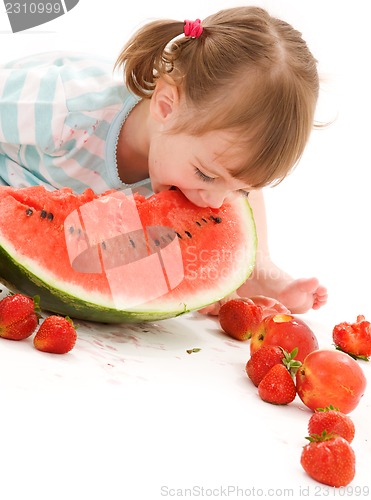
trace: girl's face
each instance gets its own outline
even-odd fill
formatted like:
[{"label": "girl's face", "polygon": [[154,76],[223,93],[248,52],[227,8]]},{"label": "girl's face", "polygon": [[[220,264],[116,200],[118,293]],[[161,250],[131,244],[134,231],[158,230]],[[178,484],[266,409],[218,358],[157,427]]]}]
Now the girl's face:
[{"label": "girl's face", "polygon": [[203,207],[219,208],[227,198],[240,194],[245,195],[251,188],[244,182],[232,177],[229,172],[237,165],[230,134],[225,131],[213,131],[201,136],[192,136],[185,134],[169,134],[162,132],[158,132],[151,138],[148,161],[149,167],[149,174],[154,192],[158,192],[176,186],[192,202],[198,206]]}]

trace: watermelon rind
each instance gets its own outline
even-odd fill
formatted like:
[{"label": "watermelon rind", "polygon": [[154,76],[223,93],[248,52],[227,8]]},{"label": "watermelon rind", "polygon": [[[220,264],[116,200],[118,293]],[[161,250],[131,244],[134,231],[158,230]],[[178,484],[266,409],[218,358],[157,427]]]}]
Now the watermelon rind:
[{"label": "watermelon rind", "polygon": [[255,263],[257,240],[255,224],[251,208],[246,199],[240,202],[241,217],[246,227],[249,243],[249,249],[248,253],[249,261],[241,270],[241,274],[233,279],[229,286],[223,285],[223,289],[210,295],[206,294],[204,298],[197,296],[196,303],[193,297],[189,297],[189,302],[163,303],[164,310],[158,310],[158,306],[152,310],[150,303],[134,309],[119,309],[101,304],[96,297],[91,301],[81,297],[73,289],[71,293],[62,289],[63,283],[51,283],[43,278],[43,273],[34,273],[27,265],[23,258],[22,263],[16,260],[14,250],[0,240],[0,279],[11,291],[25,294],[29,296],[40,295],[40,305],[43,310],[84,320],[105,323],[137,323],[162,320],[179,316],[194,310],[202,308],[223,298],[231,293],[244,283],[251,273]]}]

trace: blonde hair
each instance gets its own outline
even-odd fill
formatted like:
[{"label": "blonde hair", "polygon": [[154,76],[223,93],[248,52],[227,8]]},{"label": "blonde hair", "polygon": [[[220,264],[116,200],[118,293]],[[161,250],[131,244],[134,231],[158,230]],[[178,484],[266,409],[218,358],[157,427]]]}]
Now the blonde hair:
[{"label": "blonde hair", "polygon": [[192,135],[201,135],[213,130],[226,130],[235,132],[237,151],[241,160],[239,169],[232,172],[235,177],[256,188],[280,182],[291,170],[301,157],[313,127],[315,110],[319,91],[319,82],[316,62],[300,33],[287,23],[271,16],[262,8],[246,6],[223,10],[202,20],[203,31],[200,37],[194,39],[183,35],[184,22],[161,20],[151,22],[138,30],[119,55],[115,67],[123,67],[126,84],[131,91],[143,98],[150,98],[155,88],[157,79],[170,77],[178,87],[185,106],[172,132],[186,132]]}]

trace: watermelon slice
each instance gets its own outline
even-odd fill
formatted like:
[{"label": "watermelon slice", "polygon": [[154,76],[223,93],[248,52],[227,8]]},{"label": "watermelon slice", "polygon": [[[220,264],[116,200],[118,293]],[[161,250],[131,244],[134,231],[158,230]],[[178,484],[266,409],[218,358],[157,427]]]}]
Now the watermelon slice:
[{"label": "watermelon slice", "polygon": [[41,307],[45,310],[86,320],[113,323],[151,321],[173,317],[203,307],[224,297],[240,286],[249,276],[254,266],[256,249],[256,235],[252,212],[246,199],[239,198],[216,209],[197,207],[188,201],[179,190],[170,190],[145,198],[130,191],[109,191],[99,196],[89,189],[77,196],[68,188],[50,192],[39,186],[20,189],[0,187],[0,279],[12,290],[31,295],[39,294]]}]

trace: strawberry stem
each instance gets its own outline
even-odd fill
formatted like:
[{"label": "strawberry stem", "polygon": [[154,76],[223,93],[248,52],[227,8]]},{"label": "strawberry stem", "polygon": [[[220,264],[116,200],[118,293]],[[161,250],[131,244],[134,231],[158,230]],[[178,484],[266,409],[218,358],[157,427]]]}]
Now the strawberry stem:
[{"label": "strawberry stem", "polygon": [[283,356],[282,361],[284,365],[288,370],[292,377],[294,377],[296,373],[302,364],[299,360],[294,359],[298,352],[298,348],[296,346],[290,353],[281,347],[280,347],[283,353]]},{"label": "strawberry stem", "polygon": [[321,434],[312,434],[310,435],[305,438],[311,442],[320,442],[330,440],[334,438],[335,436],[336,435],[332,432],[327,432],[327,430],[323,430]]},{"label": "strawberry stem", "polygon": [[316,410],[314,411],[321,412],[336,411],[340,411],[338,407],[334,407],[332,404],[323,408],[316,408]]}]

